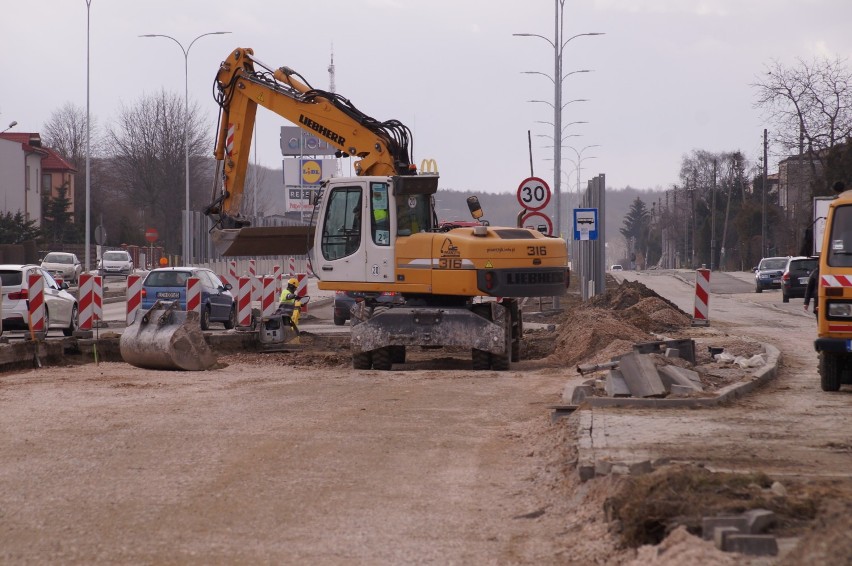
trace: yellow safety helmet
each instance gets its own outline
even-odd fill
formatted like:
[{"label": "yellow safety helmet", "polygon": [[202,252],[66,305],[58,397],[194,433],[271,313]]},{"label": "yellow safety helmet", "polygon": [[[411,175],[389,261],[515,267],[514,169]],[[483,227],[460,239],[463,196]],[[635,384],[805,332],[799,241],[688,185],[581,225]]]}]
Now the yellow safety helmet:
[{"label": "yellow safety helmet", "polygon": [[298,287],[298,279],[294,277],[295,278],[290,278],[287,283],[288,288],[289,287],[291,286],[295,288]]}]

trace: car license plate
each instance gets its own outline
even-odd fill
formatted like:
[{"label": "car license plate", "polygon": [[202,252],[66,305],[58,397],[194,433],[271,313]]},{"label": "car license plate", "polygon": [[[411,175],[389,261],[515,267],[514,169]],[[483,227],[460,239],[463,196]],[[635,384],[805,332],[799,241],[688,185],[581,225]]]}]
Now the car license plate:
[{"label": "car license plate", "polygon": [[180,297],[180,293],[178,292],[157,292],[156,297],[162,299],[176,299]]},{"label": "car license plate", "polygon": [[799,278],[799,284],[803,285],[807,285],[808,281],[808,278],[806,277],[801,277],[803,278]]}]

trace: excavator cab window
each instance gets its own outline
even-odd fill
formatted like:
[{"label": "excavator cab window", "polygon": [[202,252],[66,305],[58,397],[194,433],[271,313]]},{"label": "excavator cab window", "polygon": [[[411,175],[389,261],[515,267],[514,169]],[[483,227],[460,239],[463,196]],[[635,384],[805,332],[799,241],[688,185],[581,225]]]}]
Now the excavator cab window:
[{"label": "excavator cab window", "polygon": [[359,186],[334,188],[329,196],[321,237],[321,249],[323,257],[327,260],[336,260],[354,253],[361,247],[361,224],[362,190]]},{"label": "excavator cab window", "polygon": [[431,195],[423,194],[412,194],[408,195],[398,195],[396,208],[397,216],[397,236],[407,236],[421,232],[430,230],[431,208]]},{"label": "excavator cab window", "polygon": [[370,184],[371,199],[372,237],[374,244],[381,246],[390,246],[390,241],[389,194],[389,188],[388,183],[380,182],[374,182]]}]

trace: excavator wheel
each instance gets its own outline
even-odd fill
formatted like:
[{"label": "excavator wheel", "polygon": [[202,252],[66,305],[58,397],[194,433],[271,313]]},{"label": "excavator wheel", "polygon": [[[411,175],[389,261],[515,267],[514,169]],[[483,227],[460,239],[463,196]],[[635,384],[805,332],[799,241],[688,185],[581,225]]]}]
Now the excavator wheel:
[{"label": "excavator wheel", "polygon": [[482,370],[486,370],[490,369],[491,361],[491,356],[489,352],[482,350],[472,349],[472,355],[473,369],[478,371]]},{"label": "excavator wheel", "polygon": [[370,352],[361,352],[353,354],[352,358],[353,364],[353,368],[357,370],[368,370],[372,368],[372,356]]},{"label": "excavator wheel", "polygon": [[394,346],[390,346],[391,356],[391,362],[395,364],[404,364],[406,359],[406,347],[401,345],[396,345]]},{"label": "excavator wheel", "polygon": [[387,371],[391,369],[392,363],[391,347],[384,347],[373,351],[372,354],[372,362],[374,370]]}]

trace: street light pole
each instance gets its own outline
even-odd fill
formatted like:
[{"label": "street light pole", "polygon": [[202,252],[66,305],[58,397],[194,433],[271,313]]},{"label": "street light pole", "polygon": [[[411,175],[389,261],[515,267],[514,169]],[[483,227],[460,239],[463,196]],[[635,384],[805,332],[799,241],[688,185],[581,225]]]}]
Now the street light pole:
[{"label": "street light pole", "polygon": [[86,156],[85,165],[86,169],[85,180],[85,237],[84,241],[85,247],[84,260],[86,273],[91,269],[90,257],[91,218],[90,211],[91,185],[90,180],[90,86],[90,10],[91,0],[86,0],[87,10],[87,39],[86,82]]},{"label": "street light pole", "polygon": [[190,42],[188,47],[184,48],[183,44],[172,36],[161,34],[145,34],[138,36],[147,38],[160,37],[170,39],[176,43],[180,48],[184,55],[185,63],[185,103],[184,126],[185,162],[185,204],[183,232],[183,265],[190,265],[192,262],[192,257],[190,223],[190,179],[189,156],[189,125],[188,102],[188,56],[192,46],[199,39],[204,36],[228,34],[230,31],[217,31],[202,34],[196,37]]}]

